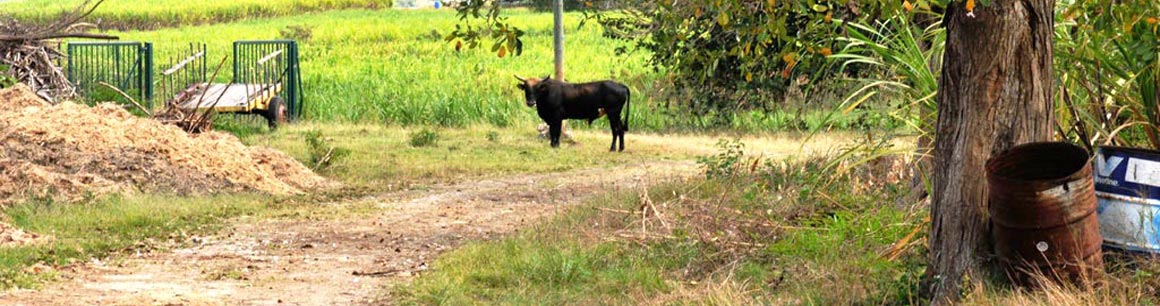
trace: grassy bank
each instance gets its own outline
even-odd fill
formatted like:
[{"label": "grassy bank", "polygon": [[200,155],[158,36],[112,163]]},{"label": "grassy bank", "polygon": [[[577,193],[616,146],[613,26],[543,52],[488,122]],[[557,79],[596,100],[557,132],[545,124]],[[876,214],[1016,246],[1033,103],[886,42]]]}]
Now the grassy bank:
[{"label": "grassy bank", "polygon": [[607,195],[573,209],[559,219],[498,242],[480,243],[454,251],[436,261],[433,271],[410,284],[394,288],[392,294],[411,303],[451,305],[467,303],[522,304],[532,302],[550,304],[665,304],[669,303],[716,304],[806,304],[827,305],[907,303],[916,299],[916,282],[922,274],[925,255],[920,248],[907,248],[896,257],[884,256],[894,244],[919,225],[925,211],[896,207],[893,200],[903,194],[901,177],[891,178],[887,169],[862,168],[846,171],[828,166],[827,160],[817,159],[753,164],[751,159],[741,158],[739,163],[710,162],[711,166],[726,170],[711,178],[655,186],[643,194],[638,192]]},{"label": "grassy bank", "polygon": [[[472,244],[439,257],[429,272],[410,283],[387,289],[385,294],[409,304],[435,305],[486,304],[515,305],[533,303],[560,304],[865,305],[926,305],[921,286],[927,263],[927,206],[897,202],[908,192],[905,164],[887,158],[854,164],[826,158],[758,161],[727,144],[720,153],[701,160],[708,177],[659,185],[640,191],[605,195],[571,209],[554,220],[499,241]],[[1049,285],[1039,290],[1016,289],[1006,284],[988,282],[984,288],[969,288],[962,294],[965,305],[1155,305],[1160,261],[1154,256],[1104,251],[1105,270],[1097,284],[1081,286]]]}]

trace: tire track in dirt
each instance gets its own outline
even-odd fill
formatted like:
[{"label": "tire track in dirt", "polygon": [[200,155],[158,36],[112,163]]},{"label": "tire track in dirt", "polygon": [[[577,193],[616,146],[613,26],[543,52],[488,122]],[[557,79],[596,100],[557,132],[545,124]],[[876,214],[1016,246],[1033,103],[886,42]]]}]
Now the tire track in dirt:
[{"label": "tire track in dirt", "polygon": [[94,262],[61,274],[64,280],[47,284],[44,289],[12,291],[0,295],[0,304],[9,305],[329,305],[392,304],[390,300],[374,300],[387,285],[407,280],[427,269],[438,255],[470,241],[495,239],[540,221],[590,197],[614,190],[636,189],[659,182],[690,177],[697,173],[696,164],[686,161],[652,161],[632,165],[578,170],[559,173],[511,176],[434,187],[425,191],[406,191],[357,200],[379,208],[368,217],[340,218],[336,220],[237,220],[231,229],[216,236],[195,241],[196,245],[172,251],[141,255],[114,264]]}]

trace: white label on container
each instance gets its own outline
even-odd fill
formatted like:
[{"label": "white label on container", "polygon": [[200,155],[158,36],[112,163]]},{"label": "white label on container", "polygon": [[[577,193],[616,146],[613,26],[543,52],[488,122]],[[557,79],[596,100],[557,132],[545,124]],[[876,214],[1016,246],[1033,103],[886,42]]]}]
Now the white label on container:
[{"label": "white label on container", "polygon": [[1114,156],[1105,158],[1101,154],[1097,158],[1097,170],[1098,176],[1102,177],[1106,177],[1110,176],[1119,165],[1124,161],[1124,157],[1118,156]]},{"label": "white label on container", "polygon": [[1160,162],[1145,160],[1134,158],[1129,158],[1125,176],[1125,181],[1138,184],[1160,187]]}]

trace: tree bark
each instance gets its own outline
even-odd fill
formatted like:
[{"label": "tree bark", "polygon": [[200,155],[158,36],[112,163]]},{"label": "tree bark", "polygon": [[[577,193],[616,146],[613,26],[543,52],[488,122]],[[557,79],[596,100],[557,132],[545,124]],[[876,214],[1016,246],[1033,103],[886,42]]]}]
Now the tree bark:
[{"label": "tree bark", "polygon": [[934,305],[955,302],[962,291],[990,277],[991,234],[986,204],[987,192],[984,165],[989,157],[1020,143],[1049,140],[1051,136],[1053,71],[1052,66],[1052,49],[1054,0],[994,0],[988,5],[979,5],[970,17],[960,1],[953,2],[946,12],[947,42],[939,85],[938,104],[939,113],[936,128],[931,213],[932,219],[930,260],[925,287]]}]

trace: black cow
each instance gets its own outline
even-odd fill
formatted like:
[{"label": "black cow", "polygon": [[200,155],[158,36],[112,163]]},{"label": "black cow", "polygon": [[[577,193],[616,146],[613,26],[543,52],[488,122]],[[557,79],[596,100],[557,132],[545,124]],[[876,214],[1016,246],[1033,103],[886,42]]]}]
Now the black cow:
[{"label": "black cow", "polygon": [[[625,150],[624,134],[628,129],[627,119],[629,107],[630,93],[629,88],[622,84],[609,80],[577,84],[568,83],[546,77],[542,79],[515,77],[522,82],[518,86],[525,94],[527,107],[536,107],[538,115],[549,127],[549,133],[552,147],[559,147],[563,119],[584,119],[590,123],[607,113],[613,137],[610,151],[616,151],[616,144],[619,137],[619,151]],[[622,109],[624,116],[622,120]]]}]

